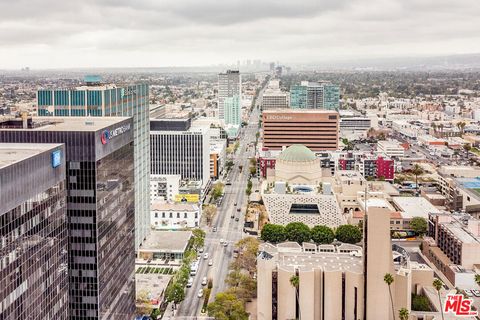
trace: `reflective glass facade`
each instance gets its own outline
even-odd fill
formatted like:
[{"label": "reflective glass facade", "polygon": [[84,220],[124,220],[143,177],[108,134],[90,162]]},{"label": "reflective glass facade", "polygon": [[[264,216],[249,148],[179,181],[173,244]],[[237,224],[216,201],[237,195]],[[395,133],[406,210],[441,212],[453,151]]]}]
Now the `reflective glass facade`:
[{"label": "reflective glass facade", "polygon": [[150,163],[149,128],[149,88],[146,83],[122,87],[117,87],[113,85],[106,85],[84,86],[77,89],[67,90],[62,89],[52,90],[37,90],[38,116],[76,116],[107,117],[114,116],[133,117],[134,123],[135,188],[135,223],[136,227],[135,240],[136,250],[148,233],[150,224],[149,218],[150,210],[149,205],[150,201],[149,196]]},{"label": "reflective glass facade", "polygon": [[113,125],[90,131],[48,131],[48,127],[37,130],[16,130],[0,129],[0,141],[30,143],[63,142],[66,146],[66,184],[68,192],[67,201],[69,300],[70,320],[125,319],[133,319],[135,314],[134,271],[135,254],[134,239],[135,232],[134,215],[135,202],[134,187],[134,155],[133,130],[128,130],[110,139],[104,145],[101,138],[105,130],[114,130],[120,127],[133,127],[132,119],[112,121]]},{"label": "reflective glass facade", "polygon": [[38,320],[57,319],[62,320],[68,317],[67,218],[65,172],[65,161],[63,157],[55,169],[52,165],[52,152],[59,149],[64,158],[63,147],[57,147],[6,167],[0,168],[0,247],[0,319],[27,319]]},{"label": "reflective glass facade", "polygon": [[339,106],[340,90],[339,86],[327,83],[321,84],[315,83],[311,83],[307,85],[292,85],[290,89],[290,104],[292,109],[315,109],[334,110],[338,110]]}]

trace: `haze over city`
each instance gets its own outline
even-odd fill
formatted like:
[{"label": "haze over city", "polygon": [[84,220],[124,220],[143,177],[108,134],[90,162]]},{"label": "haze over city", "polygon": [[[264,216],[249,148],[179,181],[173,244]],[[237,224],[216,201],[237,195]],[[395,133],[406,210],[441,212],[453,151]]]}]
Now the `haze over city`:
[{"label": "haze over city", "polygon": [[237,60],[258,59],[295,64],[306,64],[367,58],[436,56],[444,55],[480,53],[480,3],[475,0],[448,1],[444,0],[306,0],[292,1],[216,0],[196,1],[192,0],[132,1],[91,0],[77,2],[57,0],[11,1],[0,1],[0,69],[16,69],[26,66],[34,69],[55,68],[200,66],[236,63]]}]

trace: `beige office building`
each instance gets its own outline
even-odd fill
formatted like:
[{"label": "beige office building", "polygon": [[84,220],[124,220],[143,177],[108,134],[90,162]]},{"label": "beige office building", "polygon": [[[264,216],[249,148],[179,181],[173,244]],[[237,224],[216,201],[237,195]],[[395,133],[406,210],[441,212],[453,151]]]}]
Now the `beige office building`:
[{"label": "beige office building", "polygon": [[[393,320],[389,290],[383,279],[386,273],[393,274],[394,282],[391,286],[396,316],[400,308],[410,309],[412,293],[419,293],[425,286],[430,286],[433,280],[433,272],[428,266],[410,261],[407,253],[399,247],[392,248],[390,240],[390,221],[389,212],[383,208],[371,207],[368,211],[365,221],[363,247],[348,244],[316,245],[312,243],[304,243],[301,247],[298,243],[286,242],[275,246],[268,243],[261,245],[259,257],[257,261],[257,320],[284,320],[291,319],[314,320],[337,320],[344,319],[351,320],[378,319]],[[292,277],[298,277],[298,289],[292,285]]]}]

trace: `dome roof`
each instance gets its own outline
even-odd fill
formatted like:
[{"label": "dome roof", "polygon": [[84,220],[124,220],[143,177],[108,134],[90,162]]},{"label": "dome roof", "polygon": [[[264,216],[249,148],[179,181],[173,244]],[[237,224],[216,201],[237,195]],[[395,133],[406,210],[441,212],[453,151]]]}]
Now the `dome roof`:
[{"label": "dome roof", "polygon": [[279,156],[279,160],[294,162],[308,162],[316,160],[316,156],[315,155],[310,149],[303,145],[295,144],[296,145],[292,145],[281,152]]}]

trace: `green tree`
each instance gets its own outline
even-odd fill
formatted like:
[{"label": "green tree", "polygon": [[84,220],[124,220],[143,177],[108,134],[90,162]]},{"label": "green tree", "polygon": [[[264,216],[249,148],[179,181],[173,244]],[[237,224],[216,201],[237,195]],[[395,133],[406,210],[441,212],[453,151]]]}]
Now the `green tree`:
[{"label": "green tree", "polygon": [[193,229],[192,232],[193,240],[192,245],[195,250],[197,250],[202,247],[204,246],[205,235],[205,231],[201,230],[203,229],[196,228],[198,229]]},{"label": "green tree", "polygon": [[321,225],[320,225],[313,227],[311,230],[311,237],[313,241],[317,244],[328,244],[332,243],[335,237],[335,235],[332,229],[327,226]]},{"label": "green tree", "polygon": [[474,281],[475,279],[476,284],[480,286],[480,274],[475,274]]},{"label": "green tree", "polygon": [[342,225],[337,228],[335,234],[337,240],[341,242],[346,243],[355,244],[361,241],[362,237],[362,232],[361,232],[359,227],[354,225],[350,225],[346,224],[348,225]]},{"label": "green tree", "polygon": [[256,167],[257,163],[257,162],[256,158],[252,158],[254,157],[250,158],[250,165],[254,167]]},{"label": "green tree", "polygon": [[413,294],[412,297],[412,310],[417,311],[431,311],[430,306],[430,302],[429,304],[428,298],[422,295],[417,295]]},{"label": "green tree", "polygon": [[247,188],[251,189],[253,186],[253,184],[251,180],[249,179],[247,183]]},{"label": "green tree", "polygon": [[432,284],[432,285],[435,289],[437,291],[439,302],[442,319],[443,320],[444,320],[444,316],[443,312],[442,303],[440,292],[443,286],[443,282],[440,279],[436,278],[435,278]]},{"label": "green tree", "polygon": [[153,319],[157,319],[161,314],[161,312],[159,308],[155,309],[154,308],[150,315],[151,318]]},{"label": "green tree", "polygon": [[234,294],[239,299],[243,300],[243,302],[251,301],[252,299],[256,297],[256,292],[257,288],[256,285],[256,281],[252,277],[238,269],[234,269],[229,272],[225,281],[229,287],[228,292]]},{"label": "green tree", "polygon": [[388,286],[389,291],[390,299],[392,310],[393,319],[395,320],[395,311],[394,306],[392,293],[391,289],[391,285],[394,281],[394,280],[393,276],[389,273],[386,273],[384,276],[384,281]]},{"label": "green tree", "polygon": [[238,251],[240,253],[237,258],[235,258],[231,265],[231,269],[240,269],[247,270],[252,275],[256,270],[256,260],[258,251],[259,243],[258,239],[254,237],[246,237],[236,242],[235,247]]},{"label": "green tree", "polygon": [[214,186],[212,192],[212,197],[215,201],[216,200],[221,196],[223,195],[223,192],[224,186],[221,182],[217,182]]},{"label": "green tree", "polygon": [[248,314],[245,310],[243,301],[238,299],[233,293],[218,293],[215,298],[215,301],[209,304],[207,309],[209,317],[213,317],[217,320],[248,320]]},{"label": "green tree", "polygon": [[240,145],[241,144],[237,141],[238,142],[235,142],[233,149],[235,153],[237,151]]},{"label": "green tree", "polygon": [[227,160],[225,164],[225,166],[228,172],[233,166],[234,164],[235,163],[231,160]]},{"label": "green tree", "polygon": [[261,239],[264,241],[269,242],[274,244],[285,241],[287,238],[286,234],[285,227],[281,225],[271,224],[265,224],[261,232]]},{"label": "green tree", "polygon": [[253,167],[253,166],[249,168],[250,175],[253,176],[255,175],[257,171],[256,168],[257,167]]},{"label": "green tree", "polygon": [[399,311],[399,319],[402,320],[408,320],[409,318],[409,313],[408,309],[404,308],[401,308]]},{"label": "green tree", "polygon": [[413,217],[410,222],[410,228],[414,231],[419,235],[422,236],[426,234],[428,225],[426,219],[425,219],[422,217]]},{"label": "green tree", "polygon": [[469,154],[472,148],[472,146],[471,145],[467,143],[468,144],[464,144],[463,146],[463,150],[464,149],[466,153],[467,159],[469,158]]},{"label": "green tree", "polygon": [[290,278],[290,284],[295,288],[296,298],[296,307],[298,307],[298,314],[300,320],[301,318],[301,314],[299,306],[299,284],[300,284],[299,280],[299,276],[295,275]]},{"label": "green tree", "polygon": [[247,196],[250,196],[252,192],[250,187],[249,189],[248,187],[247,187],[245,192]]},{"label": "green tree", "polygon": [[168,302],[174,302],[176,305],[185,299],[185,291],[184,287],[181,283],[177,282],[174,283],[174,284],[170,286],[166,296]]},{"label": "green tree", "polygon": [[415,176],[415,180],[417,195],[418,195],[419,188],[418,181],[418,176],[419,176],[425,173],[422,167],[418,164],[414,164],[414,165],[411,171],[414,176]]},{"label": "green tree", "polygon": [[291,222],[285,226],[285,230],[287,238],[289,241],[293,241],[298,243],[301,244],[304,242],[308,242],[311,238],[311,234],[310,229],[307,225],[301,222]]}]

